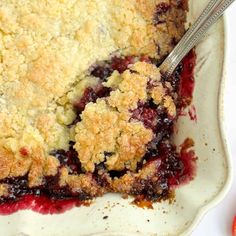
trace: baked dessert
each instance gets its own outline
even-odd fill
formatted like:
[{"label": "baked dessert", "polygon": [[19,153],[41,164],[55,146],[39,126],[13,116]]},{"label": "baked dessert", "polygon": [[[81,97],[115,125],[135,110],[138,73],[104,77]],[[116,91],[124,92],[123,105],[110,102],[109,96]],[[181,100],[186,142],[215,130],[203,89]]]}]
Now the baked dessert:
[{"label": "baked dessert", "polygon": [[[137,196],[147,200],[155,201],[169,198],[172,194],[173,187],[192,177],[193,164],[195,160],[191,155],[181,155],[172,143],[171,138],[180,107],[184,100],[180,97],[179,88],[182,74],[181,67],[168,81],[162,78],[158,66],[179,40],[185,31],[184,25],[186,17],[187,5],[186,0],[89,0],[85,1],[49,0],[25,0],[20,3],[16,0],[1,0],[0,5],[0,204],[16,201],[27,195],[44,196],[54,199],[71,199],[88,200],[108,192],[113,192]],[[188,148],[192,145],[188,140]],[[183,152],[188,153],[185,148]]]}]

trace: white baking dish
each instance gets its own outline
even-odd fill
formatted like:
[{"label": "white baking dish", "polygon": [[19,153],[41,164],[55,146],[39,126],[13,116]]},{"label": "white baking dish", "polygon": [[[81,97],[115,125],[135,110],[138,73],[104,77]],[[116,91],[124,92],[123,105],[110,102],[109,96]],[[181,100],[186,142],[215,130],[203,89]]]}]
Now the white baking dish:
[{"label": "white baking dish", "polygon": [[[198,117],[197,122],[192,121],[187,117],[182,117],[178,123],[178,133],[174,139],[177,144],[181,143],[187,137],[193,138],[195,142],[195,150],[198,157],[198,166],[196,178],[189,184],[177,190],[175,203],[169,204],[168,202],[156,203],[153,210],[142,209],[130,204],[133,199],[122,199],[120,195],[108,194],[101,198],[99,198],[89,207],[85,207],[75,208],[61,215],[43,215],[30,211],[21,211],[12,215],[6,216],[0,216],[0,227],[1,231],[0,235],[9,236],[23,235],[38,236],[62,236],[101,235],[185,235],[190,233],[206,212],[223,198],[228,190],[231,182],[231,166],[224,135],[222,130],[223,124],[223,112],[224,62],[225,42],[224,35],[224,23],[222,19],[220,22],[211,29],[206,38],[197,48],[197,64],[195,73],[196,85],[193,102],[196,108]],[[200,0],[196,1],[192,0],[190,3],[190,9],[189,20],[193,21],[199,14],[208,0]],[[103,220],[104,215],[109,217]]]}]

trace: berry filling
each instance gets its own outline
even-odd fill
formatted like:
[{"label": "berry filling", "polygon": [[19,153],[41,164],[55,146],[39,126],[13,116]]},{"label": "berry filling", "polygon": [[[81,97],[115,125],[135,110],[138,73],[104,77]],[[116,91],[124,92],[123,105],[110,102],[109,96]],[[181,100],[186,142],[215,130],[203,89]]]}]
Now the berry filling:
[{"label": "berry filling", "polygon": [[106,61],[100,62],[90,68],[90,74],[94,76],[95,77],[100,78],[101,81],[106,81],[107,79],[115,70],[119,72],[119,73],[123,73],[124,71],[128,69],[129,65],[133,64],[137,61],[147,62],[148,63],[152,63],[153,60],[147,56],[143,55],[139,57],[137,56],[123,56],[125,57],[116,56],[112,57],[110,61]]},{"label": "berry filling", "polygon": [[153,143],[161,140],[164,138],[169,138],[173,131],[174,120],[168,116],[166,110],[159,106],[157,106],[151,101],[148,103],[144,104],[140,104],[138,108],[133,111],[132,112],[132,119],[138,120],[143,122],[145,127],[151,129],[152,129],[156,136],[155,137],[149,146],[154,144]]},{"label": "berry filling", "polygon": [[97,98],[105,97],[109,96],[111,90],[108,88],[104,87],[101,85],[100,85],[95,88],[91,88],[91,87],[86,88],[81,99],[78,101],[74,103],[74,108],[77,114],[79,114],[84,110],[86,105],[90,102],[94,102],[98,99]]},{"label": "berry filling", "polygon": [[[192,180],[195,174],[195,165],[196,159],[193,151],[189,150],[193,145],[193,142],[188,138],[181,147],[180,152],[177,152],[175,146],[171,144],[169,140],[173,132],[174,123],[176,118],[170,117],[165,109],[161,106],[156,105],[151,99],[148,102],[144,103],[139,102],[137,108],[130,111],[132,115],[130,120],[137,121],[141,121],[146,128],[152,130],[155,135],[152,141],[148,143],[146,153],[140,162],[138,162],[136,170],[133,174],[132,181],[128,194],[136,196],[135,203],[141,206],[143,202],[150,207],[149,201],[157,201],[173,197],[173,190],[175,187]],[[7,184],[9,187],[9,196],[0,198],[0,214],[7,214],[12,213],[20,209],[30,209],[45,214],[54,214],[61,213],[74,207],[83,204],[87,204],[83,201],[95,197],[86,192],[75,192],[67,186],[61,187],[59,173],[58,175],[45,177],[41,186],[33,188],[28,188],[28,176],[1,180],[0,184]],[[96,165],[94,173],[87,173],[80,163],[77,152],[74,148],[74,142],[70,142],[69,150],[54,150],[49,154],[53,156],[59,161],[59,172],[66,168],[69,176],[73,176],[82,174],[92,179],[101,193],[94,194],[101,195],[103,191],[117,191],[114,183],[118,180],[125,179],[129,171],[128,169],[118,170],[107,170],[105,163],[114,153],[110,152],[105,152],[105,161]],[[195,62],[195,53],[191,52],[183,61],[170,80],[162,79],[163,84],[169,82],[172,86],[174,92],[180,95],[176,102],[179,107],[187,105],[192,98],[193,88],[193,70]],[[91,70],[92,75],[99,78],[105,82],[115,69],[120,73],[124,72],[127,68],[138,59],[132,56],[128,56],[123,58],[113,57],[110,62],[103,63],[103,66],[99,65]],[[112,90],[100,84],[94,88],[88,86],[80,100],[74,103],[74,109],[77,114],[77,119],[69,126],[72,127],[80,121],[80,116],[88,103],[94,103],[99,98],[105,98],[109,96]],[[154,173],[145,179],[139,173],[154,165]],[[28,150],[23,146],[20,151],[22,156],[28,156]],[[161,15],[161,9],[165,12],[169,8],[163,3],[158,11]],[[142,57],[142,60],[151,64],[151,60],[147,57]],[[151,88],[153,84],[147,84]]]}]

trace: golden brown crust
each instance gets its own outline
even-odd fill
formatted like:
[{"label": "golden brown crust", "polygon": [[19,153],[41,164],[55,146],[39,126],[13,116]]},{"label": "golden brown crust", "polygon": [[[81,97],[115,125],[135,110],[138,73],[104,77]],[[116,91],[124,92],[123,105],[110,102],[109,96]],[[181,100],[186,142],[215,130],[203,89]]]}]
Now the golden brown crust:
[{"label": "golden brown crust", "polygon": [[32,159],[29,157],[18,157],[20,156],[16,157],[15,155],[14,161],[13,159],[11,171],[9,177],[14,177],[23,176],[27,174],[30,168],[32,163]]},{"label": "golden brown crust", "polygon": [[170,96],[165,96],[164,99],[164,104],[163,104],[166,109],[167,109],[168,113],[171,117],[175,117],[176,115],[176,106],[174,102],[172,97]]},{"label": "golden brown crust", "polygon": [[41,148],[36,148],[32,150],[31,157],[32,163],[28,174],[29,186],[30,187],[38,186],[42,184],[43,176],[43,170],[45,163],[45,156]]},{"label": "golden brown crust", "polygon": [[77,175],[69,175],[68,171],[66,168],[62,168],[60,171],[60,176],[59,185],[62,187],[69,186],[69,187],[74,193],[78,192],[77,193],[87,194],[91,197],[93,196],[97,196],[101,195],[106,191],[100,186],[99,186],[93,178],[91,174],[86,174],[88,175],[83,174]]},{"label": "golden brown crust", "polygon": [[125,175],[118,179],[116,179],[112,182],[111,186],[112,190],[116,192],[129,194],[131,192],[133,184],[134,184],[135,180],[135,178],[133,174],[125,174]]},{"label": "golden brown crust", "polygon": [[151,96],[153,99],[154,103],[158,105],[162,102],[166,92],[162,84],[157,84],[151,91]]},{"label": "golden brown crust", "polygon": [[3,179],[9,176],[11,171],[12,166],[14,158],[14,157],[13,153],[12,153],[5,149],[0,147],[0,179]]},{"label": "golden brown crust", "polygon": [[113,180],[111,184],[111,187],[113,191],[122,193],[127,194],[131,194],[134,187],[135,183],[150,180],[154,180],[152,179],[157,178],[156,180],[158,180],[157,174],[158,174],[158,168],[160,164],[160,162],[161,161],[157,160],[145,165],[140,172],[136,173],[128,173],[121,177],[121,178]]},{"label": "golden brown crust", "polygon": [[[107,99],[99,100],[95,103],[89,103],[86,107],[81,116],[82,121],[77,123],[75,140],[76,140],[75,149],[77,150],[79,158],[86,171],[94,171],[95,165],[105,161],[108,170],[122,170],[126,168],[131,170],[135,170],[137,164],[145,154],[146,146],[152,139],[154,135],[151,130],[145,128],[141,122],[130,122],[131,116],[130,111],[138,107],[137,106],[138,102],[146,102],[148,97],[147,82],[152,78],[158,81],[160,77],[160,72],[155,67],[144,62],[137,62],[138,65],[135,64],[128,70],[119,75],[115,72],[108,80],[106,85],[110,84],[109,80],[112,80],[112,85],[115,80],[120,81],[116,90],[112,92]],[[106,157],[106,153],[109,153],[109,157]]]},{"label": "golden brown crust", "polygon": [[48,156],[46,159],[45,164],[43,169],[44,173],[44,176],[55,176],[58,172],[58,168],[60,165],[60,164],[59,160],[52,156]]},{"label": "golden brown crust", "polygon": [[176,116],[176,106],[174,102],[174,99],[170,96],[166,94],[166,90],[161,83],[159,83],[151,89],[151,96],[153,99],[154,103],[158,105],[161,104],[166,108],[168,113],[170,117],[175,118]]},{"label": "golden brown crust", "polygon": [[126,111],[130,109],[135,109],[137,106],[138,101],[145,102],[147,99],[147,93],[146,89],[148,80],[148,77],[145,76],[140,74],[132,73],[128,70],[127,70],[120,76],[122,77],[118,89],[112,92],[108,100],[109,105],[112,107],[116,108],[121,112]]},{"label": "golden brown crust", "polygon": [[[150,79],[160,85],[160,73],[156,67],[148,63],[138,62],[122,74],[115,72],[105,85],[115,89],[107,100],[88,105],[82,116],[82,122],[77,125],[75,138],[74,131],[69,129],[68,125],[72,123],[76,116],[72,103],[81,96],[85,88],[89,86],[94,86],[98,83],[98,79],[88,75],[88,68],[98,60],[108,60],[114,52],[123,55],[144,55],[157,59],[163,58],[173,47],[172,38],[178,40],[183,33],[184,11],[176,6],[165,13],[165,23],[158,25],[153,24],[156,10],[158,4],[165,2],[174,6],[176,1],[152,0],[134,0],[126,1],[114,0],[108,1],[102,0],[72,1],[42,0],[31,1],[25,0],[20,3],[16,0],[0,0],[0,179],[23,176],[28,174],[29,186],[34,187],[42,184],[43,177],[57,174],[60,162],[48,154],[53,149],[68,149],[69,140],[77,140],[76,146],[80,159],[86,170],[93,171],[94,165],[105,159],[104,151],[115,152],[107,162],[108,169],[119,170],[127,167],[134,170],[145,151],[145,145],[152,139],[153,133],[140,122],[129,122],[131,110],[136,108],[139,101],[144,102],[152,96],[157,103],[163,103],[172,117],[176,111],[171,97],[158,99],[158,92],[146,91],[147,84]],[[71,187],[76,182],[81,181],[74,177],[69,177]],[[103,143],[92,141],[92,139],[99,140],[103,139]],[[83,179],[79,185],[88,181]],[[80,146],[88,146],[82,150]],[[87,188],[85,183],[82,188]],[[99,112],[98,116],[93,116]]]},{"label": "golden brown crust", "polygon": [[[160,81],[160,72],[156,67],[145,62],[137,62],[121,74],[115,73],[109,77],[105,85],[109,85],[116,88],[107,99],[98,99],[96,103],[88,103],[81,116],[81,122],[78,122],[75,130],[76,134],[75,139],[76,143],[74,147],[76,149],[83,168],[87,171],[94,172],[95,166],[105,161],[106,167],[110,170],[117,170],[119,171],[124,169],[135,170],[138,163],[144,155],[146,150],[146,145],[153,139],[154,135],[150,129],[145,128],[141,122],[130,121],[132,115],[130,111],[138,107],[138,102],[145,103],[150,95],[154,100],[157,105],[162,104],[167,110],[170,116],[175,117],[176,110],[174,102],[171,96],[167,95],[167,89],[165,89]],[[148,88],[148,82],[153,84],[150,92]],[[119,84],[115,83],[119,80]]]},{"label": "golden brown crust", "polygon": [[8,185],[6,184],[0,184],[0,197],[7,197],[9,193],[8,189]]},{"label": "golden brown crust", "polygon": [[133,65],[132,65],[130,69],[133,71],[135,71],[144,76],[145,76],[150,79],[154,81],[159,81],[161,80],[161,76],[159,68],[152,64],[141,62],[137,62]]},{"label": "golden brown crust", "polygon": [[142,123],[138,122],[133,122],[131,123],[122,119],[123,114],[113,110],[108,106],[103,99],[95,104],[91,103],[87,105],[85,110],[82,114],[82,121],[77,124],[76,129],[76,137],[75,135],[76,142],[75,147],[82,165],[86,171],[90,171],[93,172],[96,164],[104,161],[106,157],[106,153],[111,153],[106,163],[108,170],[123,170],[125,167],[133,170],[136,168],[136,164],[145,153],[145,145],[152,140],[152,134],[151,130],[145,129]]}]

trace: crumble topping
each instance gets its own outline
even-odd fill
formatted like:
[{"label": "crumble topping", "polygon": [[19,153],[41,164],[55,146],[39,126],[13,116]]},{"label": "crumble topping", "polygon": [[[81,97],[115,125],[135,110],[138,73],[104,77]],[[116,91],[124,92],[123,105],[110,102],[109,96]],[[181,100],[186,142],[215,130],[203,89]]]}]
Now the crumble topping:
[{"label": "crumble topping", "polygon": [[11,171],[12,165],[14,158],[14,157],[13,153],[12,153],[5,149],[1,147],[0,148],[0,179],[3,179],[9,176]]},{"label": "crumble topping", "polygon": [[173,117],[177,116],[176,115],[176,106],[174,102],[172,97],[168,95],[166,97],[166,89],[161,85],[163,84],[159,84],[154,87],[153,88],[151,92],[151,97],[152,97],[155,104],[160,105],[158,104],[163,103],[163,105],[167,110],[169,115]]},{"label": "crumble topping", "polygon": [[[97,104],[90,103],[86,106],[85,111],[81,114],[82,121],[76,125],[76,132],[75,141],[76,139],[75,149],[77,150],[80,161],[85,170],[93,172],[96,164],[98,164],[106,160],[106,165],[109,170],[121,170],[125,168],[135,170],[137,163],[144,154],[145,152],[145,145],[152,140],[152,132],[144,127],[142,123],[138,122],[128,122],[128,120],[124,120],[123,114],[113,110],[106,105],[106,102],[101,100],[96,103]],[[107,153],[109,154],[106,158]]]},{"label": "crumble topping", "polygon": [[145,102],[147,98],[147,94],[146,89],[148,78],[142,75],[134,73],[132,73],[128,70],[121,75],[122,78],[117,90],[111,92],[111,94],[108,100],[109,105],[113,107],[118,109],[119,112],[126,111],[130,109],[135,109],[137,106],[138,101],[143,102]]},{"label": "crumble topping", "polygon": [[60,162],[56,158],[52,156],[48,156],[45,161],[44,168],[43,167],[44,176],[55,176],[57,174],[59,166],[60,166]]},{"label": "crumble topping", "polygon": [[8,185],[6,184],[0,184],[0,197],[7,197],[8,193]]},{"label": "crumble topping", "polygon": [[[64,1],[52,0],[31,1],[1,0],[0,5],[0,197],[8,195],[13,183],[4,183],[5,179],[17,179],[26,178],[27,186],[31,189],[45,185],[47,178],[59,179],[59,185],[87,196],[98,196],[108,191],[95,180],[92,172],[97,171],[98,166],[105,165],[107,172],[118,171],[129,171],[119,179],[105,178],[111,191],[130,193],[135,190],[134,181],[147,179],[158,169],[157,164],[149,164],[137,173],[137,169],[152,141],[158,139],[159,126],[158,122],[166,112],[172,121],[176,116],[176,109],[172,86],[166,82],[161,81],[161,76],[156,64],[162,60],[171,50],[184,32],[185,13],[186,5],[180,6],[173,0],[133,0],[129,1],[111,0]],[[118,67],[109,68],[102,74],[104,78],[100,78],[90,71],[96,63],[102,66],[114,58],[124,62],[126,57],[130,59]],[[133,112],[143,106],[142,113],[135,117]],[[87,98],[80,104],[76,104],[86,94]],[[166,10],[159,11],[163,3]],[[51,153],[59,149],[60,155]],[[146,109],[149,103],[155,108]],[[103,88],[105,93],[99,95]]]},{"label": "crumble topping", "polygon": [[151,94],[152,99],[153,97],[154,103],[158,105],[159,104],[163,101],[164,96],[166,92],[162,85],[160,84],[156,86],[152,89]]},{"label": "crumble topping", "polygon": [[156,81],[160,81],[161,79],[161,75],[159,70],[155,65],[148,63],[146,63],[138,61],[130,68],[133,71],[135,71],[140,74],[147,77],[152,80]]},{"label": "crumble topping", "polygon": [[128,194],[133,191],[135,191],[135,187],[136,188],[139,187],[139,189],[140,190],[136,189],[138,191],[142,191],[142,188],[145,188],[145,184],[144,186],[134,186],[138,183],[136,182],[142,182],[147,181],[152,179],[152,181],[155,180],[157,181],[158,180],[158,176],[155,177],[155,175],[159,174],[157,172],[157,170],[160,165],[160,163],[159,159],[148,164],[142,168],[142,170],[137,173],[130,173],[126,174],[120,178],[113,181],[112,182],[112,188],[114,191],[126,194]]},{"label": "crumble topping", "polygon": [[171,96],[167,95],[160,81],[160,72],[156,67],[145,62],[137,62],[121,74],[115,71],[105,84],[113,87],[117,80],[118,82],[116,90],[112,91],[109,97],[105,99],[98,99],[96,103],[91,103],[87,104],[81,116],[81,122],[78,122],[75,129],[76,134],[75,139],[76,142],[75,147],[78,153],[78,157],[86,171],[94,171],[95,166],[104,161],[109,170],[121,170],[125,169],[135,170],[139,162],[145,153],[147,144],[153,139],[154,133],[149,129],[145,128],[143,123],[135,121],[130,121],[132,115],[130,111],[138,107],[138,102],[145,103],[149,95],[149,91],[147,87],[147,83],[153,80],[158,84],[158,88],[161,88],[159,95],[157,90],[153,84],[153,89],[151,89],[151,94],[155,94],[154,98],[159,96],[161,99],[158,104],[163,101],[163,106],[170,112],[170,116],[175,116],[175,105]]},{"label": "crumble topping", "polygon": [[165,96],[164,100],[164,104],[163,104],[166,109],[167,109],[168,113],[171,117],[175,117],[176,115],[176,106],[174,102],[172,97],[170,96]]},{"label": "crumble topping", "polygon": [[93,178],[91,174],[84,175],[86,174],[75,175],[69,175],[68,171],[66,168],[62,168],[60,171],[60,178],[59,183],[61,187],[66,186],[68,185],[74,193],[76,192],[87,193],[88,195],[95,196],[102,195],[105,191],[105,189],[101,188]]},{"label": "crumble topping", "polygon": [[[0,103],[0,138],[1,143],[8,143],[14,141],[16,146],[20,148],[22,135],[27,131],[26,126],[30,131],[33,140],[41,144],[43,150],[48,151],[53,148],[68,148],[68,132],[65,126],[73,120],[74,114],[68,104],[73,98],[72,91],[77,84],[82,92],[86,86],[82,85],[81,80],[85,84],[90,84],[91,77],[86,77],[87,69],[97,60],[108,60],[111,54],[118,51],[124,55],[140,55],[144,54],[158,59],[172,49],[171,43],[172,31],[168,27],[159,32],[152,22],[156,7],[162,0],[150,0],[146,1],[134,0],[126,2],[115,0],[110,1],[100,0],[78,1],[73,4],[69,1],[33,1],[25,0],[20,5],[18,1],[3,0],[0,4],[0,92],[1,96]],[[164,48],[163,43],[168,50],[159,54],[157,48]],[[47,114],[49,118],[40,118],[43,113]],[[6,148],[16,153],[8,144]],[[166,42],[160,42],[163,34]],[[58,109],[57,102],[63,105]],[[53,118],[56,110],[57,117]],[[26,144],[30,149],[32,145]],[[170,24],[168,19],[165,24]]]}]

